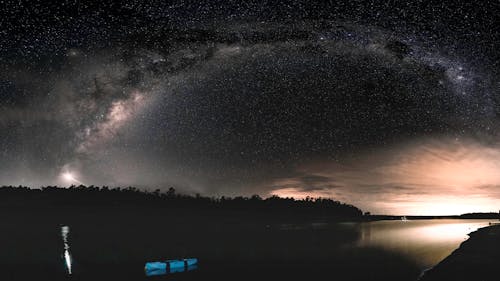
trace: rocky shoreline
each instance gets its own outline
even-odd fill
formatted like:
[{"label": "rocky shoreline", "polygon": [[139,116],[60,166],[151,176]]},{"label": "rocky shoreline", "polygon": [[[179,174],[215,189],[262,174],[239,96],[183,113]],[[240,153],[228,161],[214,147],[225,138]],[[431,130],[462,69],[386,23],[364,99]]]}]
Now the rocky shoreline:
[{"label": "rocky shoreline", "polygon": [[458,281],[462,280],[473,281],[496,281],[500,280],[500,225],[490,225],[492,226],[482,228],[469,234],[469,239],[462,243],[459,248],[433,268],[425,272],[420,281],[442,281],[449,280]]}]

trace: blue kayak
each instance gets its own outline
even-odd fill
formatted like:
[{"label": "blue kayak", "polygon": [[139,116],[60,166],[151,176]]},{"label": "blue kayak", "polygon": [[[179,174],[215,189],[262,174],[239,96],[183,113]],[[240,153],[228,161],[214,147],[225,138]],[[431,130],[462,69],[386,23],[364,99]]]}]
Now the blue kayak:
[{"label": "blue kayak", "polygon": [[146,276],[152,276],[163,275],[171,273],[190,271],[191,270],[196,269],[198,261],[197,258],[190,258],[186,259],[176,260],[171,260],[156,262],[147,262],[145,265],[145,272]]}]

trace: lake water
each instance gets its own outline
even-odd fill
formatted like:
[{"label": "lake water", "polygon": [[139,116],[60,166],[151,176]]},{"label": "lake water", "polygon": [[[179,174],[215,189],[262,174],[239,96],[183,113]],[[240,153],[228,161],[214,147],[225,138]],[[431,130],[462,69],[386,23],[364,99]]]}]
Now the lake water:
[{"label": "lake water", "polygon": [[434,219],[432,220],[385,221],[366,222],[358,224],[353,224],[353,227],[358,227],[360,231],[361,235],[355,246],[360,247],[375,247],[390,251],[396,252],[405,256],[412,260],[423,269],[434,266],[454,251],[464,241],[468,239],[468,234],[482,227],[488,226],[490,222],[496,221],[481,219],[473,220],[469,219],[465,220],[461,219]]},{"label": "lake water", "polygon": [[[275,221],[263,222],[218,221],[214,218],[193,219],[165,220],[162,214],[146,214],[129,211],[126,215],[122,212],[98,214],[86,213],[63,220],[52,219],[55,214],[3,215],[4,229],[0,236],[5,246],[0,254],[0,264],[3,274],[13,278],[0,278],[4,280],[67,280],[68,268],[64,253],[67,248],[71,252],[72,280],[118,280],[122,281],[159,280],[246,280],[325,280],[326,275],[332,280],[354,280],[415,281],[422,271],[437,264],[468,238],[467,234],[495,220],[427,220],[359,222],[345,223],[279,223]],[[197,270],[153,278],[145,277],[144,262],[186,258],[199,258],[199,265]],[[70,221],[71,232],[67,229],[61,232],[59,221]],[[25,270],[27,264],[31,270]]]}]

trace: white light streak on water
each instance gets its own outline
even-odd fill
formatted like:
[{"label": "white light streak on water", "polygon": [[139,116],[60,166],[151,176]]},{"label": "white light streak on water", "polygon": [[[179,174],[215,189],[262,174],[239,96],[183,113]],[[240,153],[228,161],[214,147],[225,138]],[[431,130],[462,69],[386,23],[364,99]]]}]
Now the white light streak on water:
[{"label": "white light streak on water", "polygon": [[63,239],[64,245],[64,258],[66,266],[68,270],[68,274],[72,275],[72,265],[71,256],[69,252],[69,248],[68,235],[70,231],[69,230],[69,226],[62,226],[61,229],[61,234]]}]

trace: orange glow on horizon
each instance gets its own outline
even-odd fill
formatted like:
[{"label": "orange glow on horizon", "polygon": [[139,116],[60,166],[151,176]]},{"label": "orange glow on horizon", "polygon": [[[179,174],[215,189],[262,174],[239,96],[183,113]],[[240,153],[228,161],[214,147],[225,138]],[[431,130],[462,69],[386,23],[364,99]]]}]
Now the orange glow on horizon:
[{"label": "orange glow on horizon", "polygon": [[[321,162],[302,166],[298,177],[284,178],[274,181],[270,195],[275,195],[300,199],[307,197],[326,197],[352,204],[372,213],[399,215],[455,215],[473,212],[497,212],[500,208],[500,149],[472,142],[458,142],[447,140],[433,140],[410,145],[391,150],[381,150],[369,153],[355,160],[347,161],[341,165],[337,163]],[[301,177],[319,177],[321,182],[309,182],[301,181]]]}]

